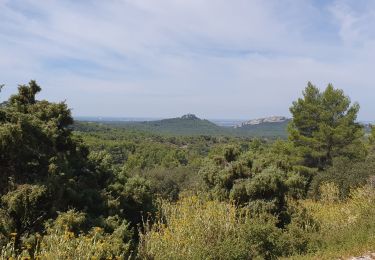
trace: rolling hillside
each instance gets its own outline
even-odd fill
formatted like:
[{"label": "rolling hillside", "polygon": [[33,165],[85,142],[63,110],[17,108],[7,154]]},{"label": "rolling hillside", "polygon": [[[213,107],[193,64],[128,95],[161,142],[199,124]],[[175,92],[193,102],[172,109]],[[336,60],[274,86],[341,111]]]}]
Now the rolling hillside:
[{"label": "rolling hillside", "polygon": [[161,134],[182,135],[200,135],[204,134],[209,135],[215,135],[224,133],[225,129],[207,120],[200,119],[194,115],[188,114],[178,118],[173,118],[153,121],[135,122],[128,122],[116,123],[112,122],[111,125],[115,125],[123,127],[155,133]]},{"label": "rolling hillside", "polygon": [[178,135],[215,135],[228,136],[251,137],[283,138],[286,137],[286,127],[289,121],[289,119],[281,117],[276,117],[281,120],[275,120],[274,117],[252,120],[244,122],[240,125],[233,127],[220,126],[208,120],[201,119],[192,114],[188,114],[181,117],[159,120],[138,122],[130,121],[97,121],[95,122],[105,126],[155,133],[155,134]]}]

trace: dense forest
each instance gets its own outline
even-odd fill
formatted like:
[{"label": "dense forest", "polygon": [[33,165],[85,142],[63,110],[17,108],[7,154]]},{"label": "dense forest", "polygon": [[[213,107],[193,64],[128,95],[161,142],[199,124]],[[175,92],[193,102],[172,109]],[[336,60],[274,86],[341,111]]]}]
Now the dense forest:
[{"label": "dense forest", "polygon": [[2,259],[282,259],[335,259],[364,253],[375,249],[375,127],[368,133],[356,119],[360,108],[341,90],[329,85],[322,91],[309,82],[300,98],[291,104],[287,138],[277,139],[219,134],[177,135],[150,132],[146,127],[139,129],[83,122],[74,122],[70,110],[65,102],[57,103],[36,99],[41,88],[34,80],[26,85],[20,85],[17,92],[0,105],[0,251]]}]

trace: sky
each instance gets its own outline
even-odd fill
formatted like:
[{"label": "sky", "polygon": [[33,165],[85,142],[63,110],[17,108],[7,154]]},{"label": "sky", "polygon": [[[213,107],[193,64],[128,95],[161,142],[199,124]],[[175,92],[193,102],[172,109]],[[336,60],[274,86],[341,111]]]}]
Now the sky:
[{"label": "sky", "polygon": [[0,95],[0,100],[4,100],[16,91],[18,84],[24,84],[35,78],[43,90],[37,98],[66,102],[76,116],[147,117],[173,117],[191,113],[203,118],[249,119],[273,115],[289,116],[289,106],[300,96],[308,81],[323,89],[330,83],[343,90],[352,100],[361,103],[360,120],[375,120],[375,0],[157,0],[0,0],[0,82],[6,85]]}]

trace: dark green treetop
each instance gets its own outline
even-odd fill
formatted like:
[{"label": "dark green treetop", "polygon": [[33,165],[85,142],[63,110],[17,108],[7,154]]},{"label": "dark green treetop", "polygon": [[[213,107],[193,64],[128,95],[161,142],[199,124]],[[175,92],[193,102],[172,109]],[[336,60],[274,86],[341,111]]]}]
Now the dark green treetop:
[{"label": "dark green treetop", "polygon": [[294,102],[290,110],[294,118],[289,125],[289,138],[299,150],[304,158],[304,162],[306,166],[322,169],[331,164],[334,157],[361,158],[365,155],[365,149],[362,140],[364,133],[363,128],[356,120],[360,108],[358,103],[351,104],[350,98],[344,94],[343,90],[335,89],[330,83],[322,93],[319,89],[309,82],[303,93],[303,97]]}]

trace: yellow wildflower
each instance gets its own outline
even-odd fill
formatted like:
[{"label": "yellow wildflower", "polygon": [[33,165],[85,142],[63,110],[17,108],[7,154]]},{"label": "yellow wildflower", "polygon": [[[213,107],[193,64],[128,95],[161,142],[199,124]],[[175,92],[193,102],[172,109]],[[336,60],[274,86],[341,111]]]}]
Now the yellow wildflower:
[{"label": "yellow wildflower", "polygon": [[98,227],[94,227],[94,231],[98,233],[102,231],[102,228]]}]

